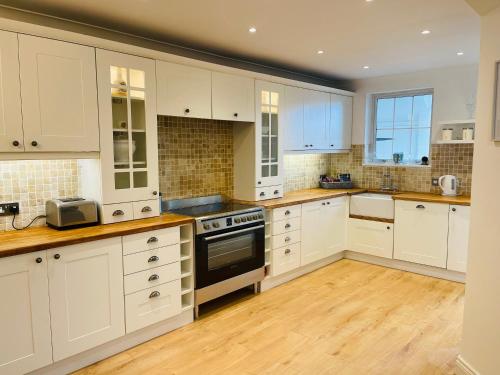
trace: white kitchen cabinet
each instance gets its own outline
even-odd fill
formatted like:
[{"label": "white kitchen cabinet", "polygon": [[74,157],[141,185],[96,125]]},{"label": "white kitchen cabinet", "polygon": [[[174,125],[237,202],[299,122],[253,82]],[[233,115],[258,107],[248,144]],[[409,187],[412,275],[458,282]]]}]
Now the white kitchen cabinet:
[{"label": "white kitchen cabinet", "polygon": [[348,237],[349,241],[348,246],[348,250],[379,257],[393,259],[393,244],[394,224],[382,222],[350,218],[348,226]]},{"label": "white kitchen cabinet", "polygon": [[296,243],[284,247],[278,248],[272,250],[272,275],[277,276],[293,270],[299,267],[301,259],[300,256],[300,243]]},{"label": "white kitchen cabinet", "polygon": [[397,200],[395,204],[394,259],[396,259],[438,267],[446,268],[448,241],[448,219],[449,205],[438,203],[431,203],[412,201],[401,201]]},{"label": "white kitchen cabinet", "polygon": [[99,133],[95,57],[95,49],[91,47],[27,35],[19,34],[19,57],[24,137],[24,147],[26,151],[37,152],[61,152],[73,151],[80,152],[99,151]]},{"label": "white kitchen cabinet", "polygon": [[322,219],[320,223],[321,226],[325,252],[325,257],[333,255],[346,250],[347,244],[347,233],[348,205],[348,201],[347,197],[340,197],[327,200],[323,202],[321,215]]},{"label": "white kitchen cabinet", "polygon": [[330,100],[330,96],[328,93],[311,90],[304,90],[304,143],[304,150],[320,150],[328,148],[328,129]]},{"label": "white kitchen cabinet", "polygon": [[212,72],[212,119],[234,121],[255,122],[255,90],[254,79],[246,77],[217,72]]},{"label": "white kitchen cabinet", "polygon": [[316,261],[322,259],[324,256],[326,244],[323,242],[324,238],[322,231],[322,225],[321,221],[325,219],[322,215],[322,207],[324,202],[320,201],[314,201],[316,202],[305,203],[302,205],[301,228],[301,261],[300,263],[302,266]]},{"label": "white kitchen cabinet", "polygon": [[24,140],[21,110],[21,102],[19,72],[18,41],[17,34],[10,32],[0,31],[0,152],[20,152],[24,151]]},{"label": "white kitchen cabinet", "polygon": [[187,117],[202,118],[208,119],[212,118],[211,103],[212,98],[211,83],[211,71],[179,64],[170,63],[162,61],[156,61],[157,86],[158,94],[157,100],[158,114],[163,115]]},{"label": "white kitchen cabinet", "polygon": [[284,149],[287,151],[294,151],[307,149],[304,140],[304,89],[291,86],[285,86],[284,93],[284,122],[283,120],[284,128]]},{"label": "white kitchen cabinet", "polygon": [[125,334],[122,253],[121,237],[108,239],[47,250],[50,306],[52,336],[53,358],[57,361],[115,339]]},{"label": "white kitchen cabinet", "polygon": [[447,269],[460,272],[466,272],[467,258],[469,238],[470,214],[470,206],[454,205],[450,205],[449,221],[448,244],[448,250]]},{"label": "white kitchen cabinet", "polygon": [[347,150],[351,149],[352,120],[353,116],[353,98],[349,96],[338,95],[336,94],[330,94],[330,113],[328,137],[328,148],[335,150]]},{"label": "white kitchen cabinet", "polygon": [[46,251],[8,257],[0,259],[0,373],[5,374],[23,374],[52,363],[52,353],[47,274]]}]

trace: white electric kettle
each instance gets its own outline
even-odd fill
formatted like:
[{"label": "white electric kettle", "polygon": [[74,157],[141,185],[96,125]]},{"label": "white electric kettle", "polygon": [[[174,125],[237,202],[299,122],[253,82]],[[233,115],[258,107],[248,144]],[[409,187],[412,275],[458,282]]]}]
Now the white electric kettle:
[{"label": "white electric kettle", "polygon": [[450,175],[445,175],[440,177],[439,176],[438,184],[442,191],[442,195],[449,196],[457,196],[458,184],[456,176]]}]

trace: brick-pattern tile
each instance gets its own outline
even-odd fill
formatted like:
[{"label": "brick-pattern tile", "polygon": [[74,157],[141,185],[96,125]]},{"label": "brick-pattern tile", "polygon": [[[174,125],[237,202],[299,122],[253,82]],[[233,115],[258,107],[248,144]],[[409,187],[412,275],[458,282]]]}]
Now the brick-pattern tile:
[{"label": "brick-pattern tile", "polygon": [[160,190],[164,199],[172,199],[221,194],[229,197],[233,197],[233,122],[205,119],[197,119],[167,116],[158,116],[158,131]]},{"label": "brick-pattern tile", "polygon": [[[20,202],[20,215],[16,217],[15,223],[16,227],[25,226],[36,216],[45,214],[45,202],[50,199],[70,197],[78,195],[78,165],[76,160],[37,160],[35,161],[0,161],[0,202]],[[12,216],[0,217],[0,230],[12,230]],[[32,226],[40,226],[45,225],[45,220],[41,219],[36,221]]]}]

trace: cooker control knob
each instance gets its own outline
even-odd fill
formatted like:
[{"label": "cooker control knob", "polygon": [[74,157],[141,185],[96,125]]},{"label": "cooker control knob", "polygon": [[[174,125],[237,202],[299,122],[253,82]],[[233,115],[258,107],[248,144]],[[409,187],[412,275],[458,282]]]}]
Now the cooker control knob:
[{"label": "cooker control knob", "polygon": [[203,227],[205,230],[209,230],[210,228],[210,224],[206,223],[203,225]]},{"label": "cooker control knob", "polygon": [[258,217],[259,219],[263,219],[264,217],[264,215],[263,214],[259,214]]},{"label": "cooker control knob", "polygon": [[245,217],[241,217],[241,221],[244,222],[248,221],[247,220],[247,218]]},{"label": "cooker control knob", "polygon": [[238,224],[239,223],[241,223],[241,218],[238,217],[234,219],[234,222]]},{"label": "cooker control knob", "polygon": [[220,226],[219,222],[214,222],[213,225],[214,228],[219,228]]},{"label": "cooker control knob", "polygon": [[253,220],[257,220],[259,218],[258,215],[253,215]]},{"label": "cooker control knob", "polygon": [[253,219],[251,215],[249,215],[248,217],[247,215],[247,220],[249,221],[253,221],[251,220]]}]

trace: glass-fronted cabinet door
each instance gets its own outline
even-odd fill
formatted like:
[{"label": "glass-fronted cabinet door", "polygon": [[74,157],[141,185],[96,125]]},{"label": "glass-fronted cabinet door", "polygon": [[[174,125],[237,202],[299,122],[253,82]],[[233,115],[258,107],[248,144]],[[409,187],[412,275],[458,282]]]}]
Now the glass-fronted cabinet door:
[{"label": "glass-fronted cabinet door", "polygon": [[256,81],[256,175],[257,179],[256,183],[256,187],[279,185],[283,184],[283,175],[282,171],[283,165],[283,157],[281,133],[282,109],[284,93],[284,89],[283,85],[262,81]]},{"label": "glass-fronted cabinet door", "polygon": [[103,200],[105,204],[154,199],[158,197],[158,168],[155,64],[153,60],[104,50],[97,50],[99,100],[103,194]]}]

